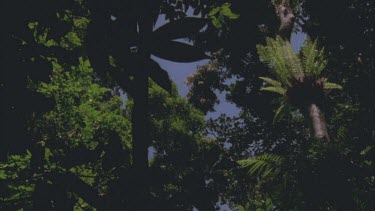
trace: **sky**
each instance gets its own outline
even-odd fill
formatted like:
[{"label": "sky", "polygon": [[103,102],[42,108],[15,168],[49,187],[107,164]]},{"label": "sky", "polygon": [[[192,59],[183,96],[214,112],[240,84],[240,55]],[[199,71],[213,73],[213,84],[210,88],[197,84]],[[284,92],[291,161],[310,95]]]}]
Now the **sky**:
[{"label": "sky", "polygon": [[[203,60],[195,62],[189,63],[178,63],[169,61],[153,56],[151,57],[158,62],[163,69],[167,71],[172,81],[177,85],[179,93],[181,96],[186,98],[189,90],[187,85],[184,82],[188,76],[194,73],[198,66],[206,64],[210,60]],[[206,119],[211,118],[216,118],[223,114],[230,116],[237,116],[240,111],[235,105],[229,102],[225,98],[225,93],[218,93],[218,97],[221,102],[215,106],[215,112],[211,112],[207,114]],[[291,42],[293,49],[297,52],[303,44],[306,38],[306,34],[300,32],[293,34],[292,33]],[[154,27],[157,28],[166,23],[164,16],[160,15],[158,20]],[[225,204],[220,206],[220,211],[231,211],[231,209]],[[149,157],[151,157],[153,153],[149,153]]]},{"label": "sky", "polygon": [[[179,63],[173,62],[158,58],[153,55],[153,59],[158,62],[161,67],[167,71],[169,75],[173,82],[177,84],[178,89],[181,96],[186,98],[188,91],[188,87],[184,82],[189,75],[193,74],[197,67],[206,64],[210,60],[203,60],[195,62],[189,63]],[[219,116],[223,113],[229,116],[237,116],[240,110],[233,104],[229,102],[225,99],[225,93],[218,93],[218,97],[220,101],[219,105],[215,105],[215,112],[211,112],[207,114],[206,118],[215,118]],[[300,32],[292,35],[291,40],[292,46],[295,51],[298,51],[301,46],[306,38],[306,34]],[[155,25],[155,29],[166,23],[164,15],[160,15],[158,20]],[[189,16],[189,10],[188,13]]]}]

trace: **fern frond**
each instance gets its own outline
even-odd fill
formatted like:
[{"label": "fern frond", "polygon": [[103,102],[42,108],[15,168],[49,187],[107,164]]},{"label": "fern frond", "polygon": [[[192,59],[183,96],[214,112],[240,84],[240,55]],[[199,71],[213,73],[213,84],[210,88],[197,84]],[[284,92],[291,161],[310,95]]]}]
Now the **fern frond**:
[{"label": "fern frond", "polygon": [[337,138],[336,136],[337,140],[343,141],[344,139],[345,141],[346,135],[347,132],[345,127],[342,126],[338,129],[337,134]]},{"label": "fern frond", "polygon": [[259,90],[264,91],[265,91],[277,93],[284,96],[286,92],[286,90],[284,88],[280,87],[268,86],[270,87],[264,87]]},{"label": "fern frond", "polygon": [[258,53],[261,61],[266,63],[273,71],[279,81],[283,84],[287,86],[291,86],[292,82],[295,78],[303,77],[303,72],[301,63],[300,59],[294,52],[289,42],[284,41],[280,36],[277,36],[276,39],[266,38],[266,46],[261,45],[257,45]]},{"label": "fern frond", "polygon": [[257,45],[257,48],[259,56],[261,61],[267,64],[274,73],[279,81],[285,84],[288,84],[289,82],[288,76],[284,74],[278,74],[278,72],[287,72],[287,68],[284,61],[277,58],[282,58],[282,52],[277,48],[274,40],[270,38],[266,38],[266,46],[261,45]]},{"label": "fern frond", "polygon": [[324,48],[320,50],[318,50],[317,45],[317,41],[313,41],[308,37],[305,42],[305,44],[301,47],[300,54],[300,58],[301,56],[303,70],[306,75],[310,77],[314,77],[317,80],[323,70],[327,64],[327,61],[324,56]]},{"label": "fern frond", "polygon": [[282,87],[282,85],[279,81],[271,79],[272,78],[264,77],[260,77],[258,78],[264,81],[273,86],[278,87]]},{"label": "fern frond", "polygon": [[327,90],[336,89],[342,90],[344,88],[340,85],[335,83],[325,82],[323,84],[323,88]]},{"label": "fern frond", "polygon": [[283,46],[283,50],[285,59],[288,65],[288,74],[293,76],[294,78],[299,79],[303,77],[304,76],[304,72],[302,68],[302,64],[301,61],[298,56],[294,51],[290,43],[285,41],[279,36],[276,37],[276,38],[279,43]]},{"label": "fern frond", "polygon": [[248,174],[251,175],[261,175],[265,177],[270,174],[277,174],[280,172],[282,163],[283,163],[284,159],[283,157],[273,154],[262,154],[264,155],[259,155],[251,159],[243,160],[238,161],[239,164],[241,168],[249,169],[248,170]]},{"label": "fern frond", "polygon": [[273,124],[274,124],[279,121],[280,121],[280,120],[285,113],[287,108],[287,104],[285,103],[284,103],[276,110],[275,115],[273,120]]}]

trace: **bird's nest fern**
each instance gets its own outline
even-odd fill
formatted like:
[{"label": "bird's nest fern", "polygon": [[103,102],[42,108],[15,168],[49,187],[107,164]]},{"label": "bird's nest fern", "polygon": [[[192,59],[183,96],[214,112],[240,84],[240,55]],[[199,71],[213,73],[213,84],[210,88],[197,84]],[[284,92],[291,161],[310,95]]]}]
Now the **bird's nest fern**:
[{"label": "bird's nest fern", "polygon": [[[313,41],[309,38],[306,39],[305,43],[298,54],[294,53],[293,49],[288,41],[284,41],[279,35],[276,39],[268,38],[266,40],[266,45],[257,45],[257,49],[261,61],[267,64],[272,71],[276,78],[276,80],[266,77],[260,77],[267,85],[260,90],[276,93],[282,95],[289,104],[300,107],[318,99],[323,96],[325,90],[338,89],[343,89],[340,85],[328,82],[326,78],[322,76],[322,72],[327,64],[327,60],[324,56],[324,49],[318,49],[317,45],[317,41]],[[276,116],[285,108],[283,104],[277,111]]]}]

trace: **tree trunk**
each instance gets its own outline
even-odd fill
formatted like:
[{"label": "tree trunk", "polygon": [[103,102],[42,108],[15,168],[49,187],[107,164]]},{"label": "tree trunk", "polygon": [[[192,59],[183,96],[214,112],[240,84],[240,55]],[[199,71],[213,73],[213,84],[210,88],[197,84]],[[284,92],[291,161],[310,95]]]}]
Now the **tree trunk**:
[{"label": "tree trunk", "polygon": [[[148,118],[148,77],[149,65],[143,61],[139,66],[139,70],[136,70],[134,77],[135,83],[134,104],[132,114],[132,126],[133,148],[133,157],[134,181],[132,193],[133,195],[132,199],[129,203],[130,210],[147,210],[148,204],[149,185],[147,184],[149,180],[148,175],[149,162],[148,161],[148,148],[151,142],[148,125],[149,125]],[[149,50],[146,46],[149,42],[151,34],[153,29],[152,20],[150,16],[150,8],[146,5],[149,5],[148,0],[138,1],[137,11],[140,15],[138,19],[140,42],[138,47],[140,56],[146,61],[151,57]]]},{"label": "tree trunk", "polygon": [[291,35],[294,25],[295,17],[291,8],[285,5],[281,5],[278,7],[278,11],[280,20],[279,35],[285,40],[290,42]]},{"label": "tree trunk", "polygon": [[[314,137],[318,139],[323,140],[330,141],[329,136],[327,131],[326,122],[323,114],[318,106],[314,102],[307,105],[306,110],[311,123],[312,128]],[[292,32],[294,27],[295,17],[293,11],[290,7],[288,0],[284,1],[283,0],[283,4],[278,6],[278,12],[280,20],[280,25],[278,34],[286,41],[290,42]],[[296,77],[301,79],[305,76],[301,75]]]},{"label": "tree trunk", "polygon": [[144,71],[140,71],[135,77],[135,83],[137,88],[134,97],[134,104],[132,112],[132,125],[133,147],[133,162],[135,169],[142,171],[148,167],[148,149],[149,131],[147,127],[147,112],[148,98],[147,100],[148,94],[148,78]]},{"label": "tree trunk", "polygon": [[313,132],[314,137],[321,140],[325,140],[329,142],[330,140],[327,130],[326,122],[323,114],[319,107],[316,104],[312,103],[307,106],[307,111],[309,119],[310,119],[311,125]]}]

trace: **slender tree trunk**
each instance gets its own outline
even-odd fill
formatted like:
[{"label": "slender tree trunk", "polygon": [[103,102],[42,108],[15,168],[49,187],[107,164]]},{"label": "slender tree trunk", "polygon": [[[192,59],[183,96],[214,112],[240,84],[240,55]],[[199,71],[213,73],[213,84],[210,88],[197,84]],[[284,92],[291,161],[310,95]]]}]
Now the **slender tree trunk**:
[{"label": "slender tree trunk", "polygon": [[329,142],[330,140],[327,129],[326,122],[324,116],[324,115],[320,109],[316,104],[312,103],[308,105],[307,106],[307,114],[310,120],[313,133],[314,137],[321,140],[325,140]]},{"label": "slender tree trunk", "polygon": [[141,180],[138,176],[144,177],[148,167],[148,153],[149,135],[149,131],[147,125],[148,90],[148,78],[144,70],[140,70],[139,73],[135,76],[136,92],[134,96],[134,104],[132,112],[132,126],[133,148],[133,164],[135,172],[138,178],[136,179]]},{"label": "slender tree trunk", "polygon": [[[133,162],[135,183],[133,187],[133,201],[130,202],[130,210],[147,210],[149,205],[148,204],[149,185],[147,184],[149,180],[148,170],[149,166],[148,161],[148,150],[151,140],[149,132],[148,111],[148,65],[144,61],[142,64],[138,64],[139,68],[136,73],[134,78],[136,87],[134,97],[134,103],[132,115],[132,125],[133,147]],[[138,47],[140,56],[146,61],[150,58],[151,54],[147,48],[153,28],[152,21],[149,10],[150,10],[148,0],[136,2],[140,5],[137,6],[139,16],[138,21],[139,33],[141,42]]]},{"label": "slender tree trunk", "polygon": [[149,134],[148,125],[148,115],[147,111],[148,105],[148,77],[143,67],[134,77],[136,90],[134,97],[134,103],[132,113],[132,129],[133,147],[132,151],[133,157],[133,177],[134,181],[130,181],[131,183],[131,198],[127,206],[129,206],[130,210],[145,210],[145,206],[147,205],[147,201],[148,187],[147,183],[148,179],[148,147],[150,138]]}]

